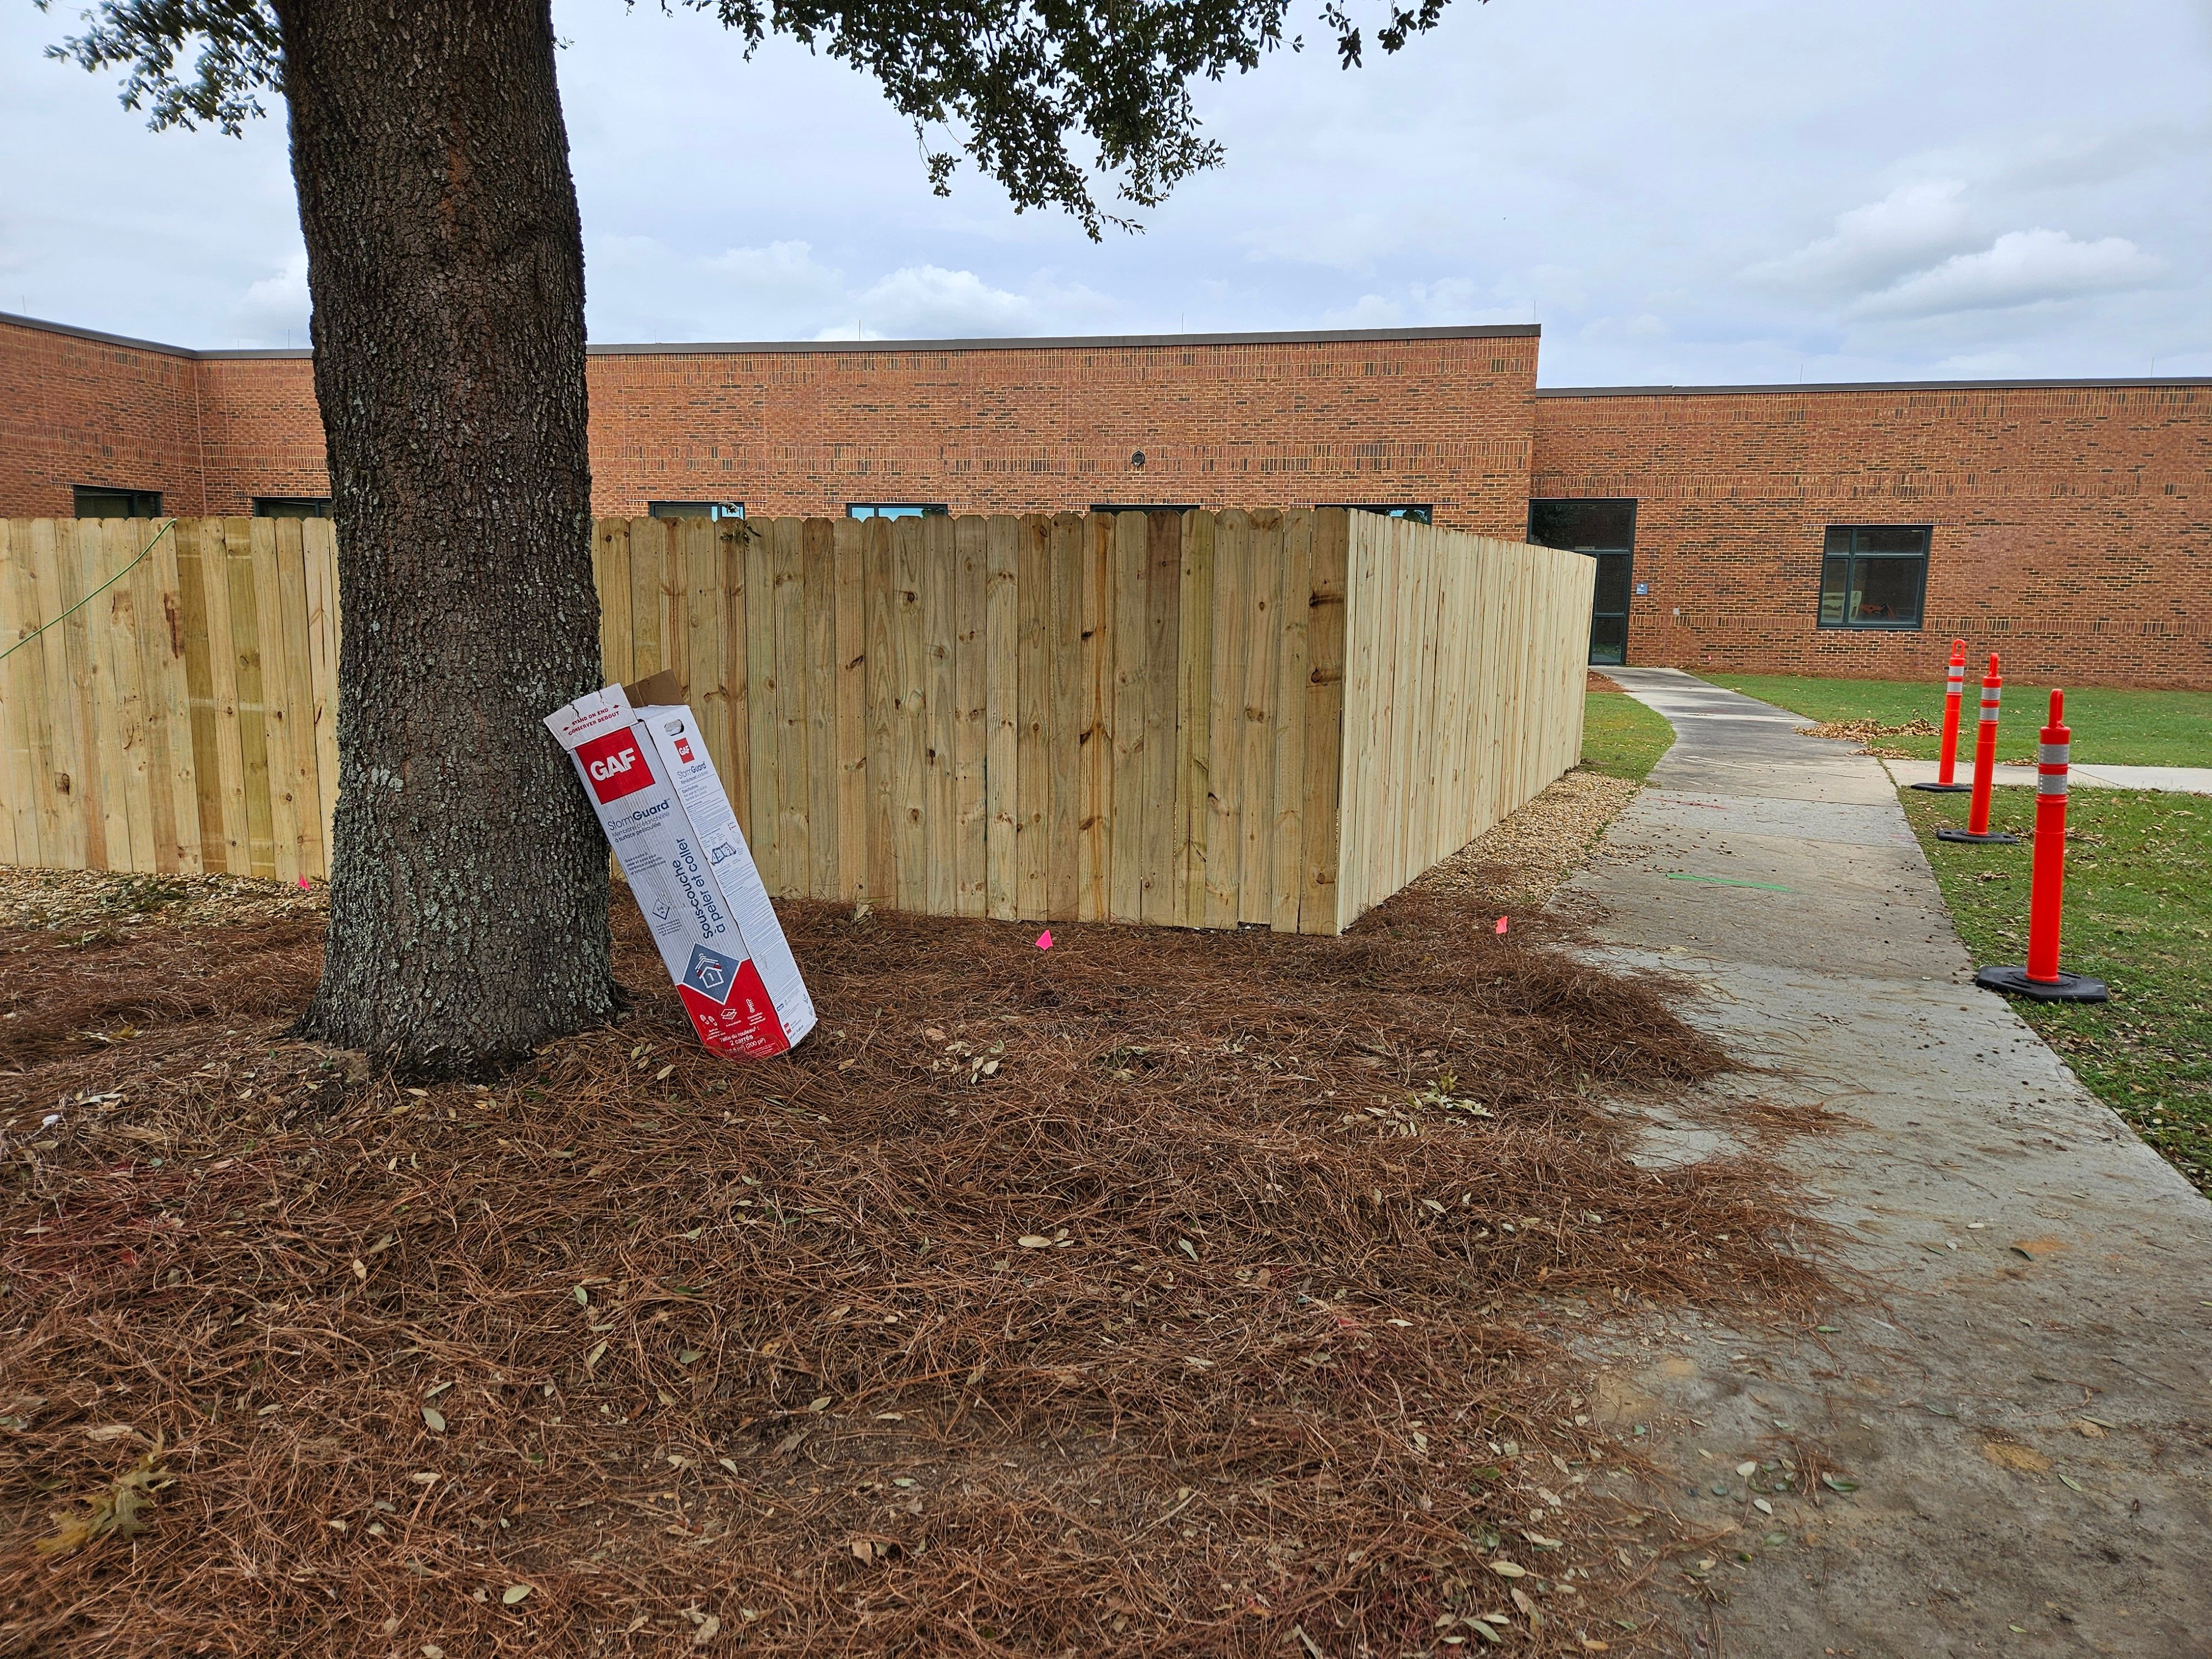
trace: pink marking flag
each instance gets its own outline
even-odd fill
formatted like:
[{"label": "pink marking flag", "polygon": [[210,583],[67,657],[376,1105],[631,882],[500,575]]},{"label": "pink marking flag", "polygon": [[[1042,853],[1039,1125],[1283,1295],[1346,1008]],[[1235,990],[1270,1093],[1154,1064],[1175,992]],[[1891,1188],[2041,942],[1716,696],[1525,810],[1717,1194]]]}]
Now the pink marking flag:
[{"label": "pink marking flag", "polygon": [[1497,921],[1495,930],[1496,933],[1502,936],[1508,933],[1508,918],[1502,915]]},{"label": "pink marking flag", "polygon": [[1041,933],[1036,942],[1036,948],[1043,951],[1049,951],[1053,946],[1053,938],[1048,929]]}]

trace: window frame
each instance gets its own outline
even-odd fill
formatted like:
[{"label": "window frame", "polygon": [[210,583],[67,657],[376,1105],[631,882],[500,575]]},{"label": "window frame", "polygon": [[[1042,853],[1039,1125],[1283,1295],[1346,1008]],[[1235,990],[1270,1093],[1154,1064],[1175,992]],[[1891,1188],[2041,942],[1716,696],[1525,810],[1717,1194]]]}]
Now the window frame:
[{"label": "window frame", "polygon": [[[89,518],[98,520],[111,519],[151,519],[162,517],[163,492],[157,490],[146,490],[118,486],[73,484],[72,517],[81,519]],[[88,514],[83,511],[83,497],[89,495],[128,498],[132,510],[118,514]]]},{"label": "window frame", "polygon": [[949,504],[941,502],[848,501],[845,517],[851,520],[866,520],[877,519],[891,520],[943,517],[950,516]]},{"label": "window frame", "polygon": [[[331,498],[281,495],[252,497],[252,517],[262,518],[327,519],[333,516]],[[279,507],[311,507],[316,510],[299,512],[277,512],[270,509]]]},{"label": "window frame", "polygon": [[1374,503],[1340,501],[1316,502],[1315,510],[1345,510],[1350,512],[1361,512],[1430,526],[1434,524],[1434,503]]},{"label": "window frame", "polygon": [[737,499],[647,500],[646,517],[672,520],[685,519],[703,518],[710,520],[742,520],[746,517],[746,503]]},{"label": "window frame", "polygon": [[[1912,632],[1925,630],[1927,582],[1933,549],[1933,523],[1881,524],[1856,522],[1823,525],[1815,586],[1815,631],[1862,632]],[[1856,620],[1848,616],[1856,568],[1862,563],[1915,563],[1917,569],[1912,617],[1906,620]],[[1862,552],[1857,544],[1861,534],[1871,532],[1894,532],[1914,531],[1922,538],[1918,553]],[[1827,571],[1830,559],[1844,561],[1842,598],[1845,616],[1833,623],[1826,619]],[[1838,532],[1847,532],[1851,539],[1844,553],[1830,552],[1829,543]]]}]

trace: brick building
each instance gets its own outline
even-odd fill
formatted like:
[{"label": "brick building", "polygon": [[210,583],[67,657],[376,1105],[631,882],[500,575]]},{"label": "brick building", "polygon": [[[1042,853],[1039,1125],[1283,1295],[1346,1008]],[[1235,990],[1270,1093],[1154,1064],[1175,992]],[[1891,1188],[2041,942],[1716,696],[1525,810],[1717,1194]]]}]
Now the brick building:
[{"label": "brick building", "polygon": [[[1058,511],[1097,507],[1347,505],[1416,514],[1449,526],[1584,549],[1601,560],[1593,657],[1646,664],[1926,678],[1957,635],[2004,652],[2015,673],[2084,682],[2212,687],[2212,380],[2002,382],[1692,388],[1536,389],[1538,330],[1511,327],[1051,340],[592,347],[589,368],[595,506],[600,514]],[[195,351],[0,317],[0,516],[318,512],[328,489],[307,351]]]}]

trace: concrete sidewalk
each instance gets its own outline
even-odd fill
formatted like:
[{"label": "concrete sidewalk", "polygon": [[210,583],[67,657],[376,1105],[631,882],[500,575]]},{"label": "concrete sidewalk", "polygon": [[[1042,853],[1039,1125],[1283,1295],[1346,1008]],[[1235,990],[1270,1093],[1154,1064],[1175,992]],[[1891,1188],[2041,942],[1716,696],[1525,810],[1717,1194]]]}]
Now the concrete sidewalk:
[{"label": "concrete sidewalk", "polygon": [[[2169,1659],[2212,1650],[2212,1207],[2088,1093],[2002,998],[1971,988],[1971,967],[1881,763],[1792,730],[1799,718],[1673,671],[1610,669],[1613,678],[1674,723],[1679,740],[1556,904],[1589,911],[1606,959],[1682,975],[1696,988],[1684,1011],[1750,1069],[1638,1125],[1648,1163],[1684,1163],[1741,1150],[1745,1098],[1844,1114],[1840,1127],[1788,1139],[1776,1154],[1838,1243],[1816,1246],[1832,1267],[1868,1277],[1869,1297],[1830,1312],[1820,1331],[1682,1315],[1581,1344],[1603,1370],[1599,1403],[1616,1425],[1648,1424],[1651,1456],[1674,1477],[1660,1498],[1698,1523],[1739,1528],[1711,1547],[1700,1584],[1663,1565],[1662,1586],[1712,1598],[1698,1652],[1784,1656],[2112,1654]],[[1793,1435],[1825,1447],[1857,1490],[1810,1503],[1735,1474]]]},{"label": "concrete sidewalk", "polygon": [[[2075,764],[2069,767],[2069,787],[2105,787],[2159,792],[2212,794],[2212,767],[2180,767]],[[1899,786],[1935,781],[1941,768],[1936,761],[1884,759],[1880,763]],[[2037,781],[2034,767],[1999,765],[1992,769],[1992,787],[2032,787]],[[1954,773],[1957,782],[1972,782],[1971,756],[1962,756]]]}]

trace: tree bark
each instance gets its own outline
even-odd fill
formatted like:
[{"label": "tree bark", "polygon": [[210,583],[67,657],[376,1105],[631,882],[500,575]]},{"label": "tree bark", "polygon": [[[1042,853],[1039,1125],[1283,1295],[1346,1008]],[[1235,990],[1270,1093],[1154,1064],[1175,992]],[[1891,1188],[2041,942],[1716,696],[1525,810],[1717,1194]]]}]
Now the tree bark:
[{"label": "tree bark", "polygon": [[539,720],[599,681],[599,611],[591,572],[581,231],[557,91],[550,9],[544,0],[276,0],[295,171],[309,266],[315,386],[326,434],[340,553],[339,794],[325,974],[301,1030],[418,1077],[487,1076],[507,1068],[546,1040],[606,1019],[612,1012],[605,844],[567,759]]}]

